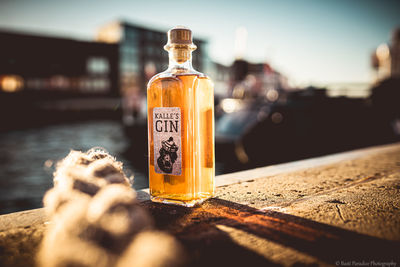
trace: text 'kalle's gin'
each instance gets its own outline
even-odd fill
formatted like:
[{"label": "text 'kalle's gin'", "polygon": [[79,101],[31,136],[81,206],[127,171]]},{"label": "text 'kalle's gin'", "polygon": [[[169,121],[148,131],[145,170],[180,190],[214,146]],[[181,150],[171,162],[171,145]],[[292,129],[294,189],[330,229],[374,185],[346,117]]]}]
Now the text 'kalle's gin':
[{"label": "text 'kalle's gin'", "polygon": [[193,69],[192,64],[192,52],[197,48],[192,42],[192,34],[190,30],[184,27],[175,27],[168,32],[168,43],[164,47],[169,53],[169,66],[167,70],[154,76],[148,83],[147,93],[148,115],[149,161],[149,178],[150,192],[152,201],[182,205],[190,207],[213,196],[215,188],[214,180],[215,172],[214,149],[214,99],[213,84],[207,76]]}]

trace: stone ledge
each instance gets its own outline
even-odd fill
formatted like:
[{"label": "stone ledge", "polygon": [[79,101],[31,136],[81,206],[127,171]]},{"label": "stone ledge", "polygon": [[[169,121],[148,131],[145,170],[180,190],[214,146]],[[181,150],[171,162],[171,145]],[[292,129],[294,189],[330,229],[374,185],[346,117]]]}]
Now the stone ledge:
[{"label": "stone ledge", "polygon": [[370,155],[392,151],[397,149],[395,144],[385,145],[365,148],[318,157],[291,162],[268,166],[232,173],[217,176],[216,185],[218,187],[260,178],[292,172],[319,167],[330,164],[338,163],[338,162],[351,160]]},{"label": "stone ledge", "polygon": [[[307,264],[332,265],[349,261],[399,262],[400,232],[400,144],[391,144],[289,163],[224,175],[217,177],[217,192],[215,198],[196,208],[191,209],[152,203],[148,200],[148,193],[144,190],[138,193],[143,205],[149,210],[154,217],[158,228],[174,234],[186,248],[192,266],[248,265],[253,266]],[[46,218],[42,209],[38,209],[0,216],[0,263],[6,266],[29,266],[33,264],[34,253],[44,231]]]}]

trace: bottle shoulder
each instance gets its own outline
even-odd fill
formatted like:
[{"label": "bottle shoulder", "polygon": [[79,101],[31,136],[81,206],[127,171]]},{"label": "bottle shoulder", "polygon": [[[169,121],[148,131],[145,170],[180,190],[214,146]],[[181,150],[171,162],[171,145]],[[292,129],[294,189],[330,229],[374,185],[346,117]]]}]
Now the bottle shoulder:
[{"label": "bottle shoulder", "polygon": [[163,79],[176,80],[178,82],[176,75],[173,75],[173,74],[166,71],[159,73],[153,76],[149,81],[147,85],[147,89],[150,89],[152,86],[153,85],[160,81],[165,80]]},{"label": "bottle shoulder", "polygon": [[207,80],[212,83],[212,81],[209,76],[205,75],[205,74],[192,69],[193,70],[185,71],[175,71],[167,70],[163,72],[157,74],[150,79],[147,85],[148,90],[151,86],[151,85],[160,80],[167,79],[175,80],[179,83],[179,77],[182,76],[197,76],[197,78]]}]

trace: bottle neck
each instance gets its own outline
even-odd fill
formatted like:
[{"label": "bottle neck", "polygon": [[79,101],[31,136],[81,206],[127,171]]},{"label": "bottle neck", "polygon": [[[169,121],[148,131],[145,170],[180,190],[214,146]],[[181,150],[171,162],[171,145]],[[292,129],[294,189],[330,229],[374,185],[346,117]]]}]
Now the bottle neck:
[{"label": "bottle neck", "polygon": [[170,71],[177,72],[175,71],[182,72],[188,72],[192,70],[193,70],[192,63],[192,50],[184,48],[173,48],[169,50],[169,65],[168,70]]}]

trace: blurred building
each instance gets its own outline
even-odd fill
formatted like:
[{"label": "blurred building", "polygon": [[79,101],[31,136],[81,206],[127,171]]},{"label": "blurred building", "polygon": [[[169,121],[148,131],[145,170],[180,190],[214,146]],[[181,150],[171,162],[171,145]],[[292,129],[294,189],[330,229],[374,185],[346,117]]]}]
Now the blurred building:
[{"label": "blurred building", "polygon": [[210,62],[209,66],[206,67],[206,74],[209,75],[214,83],[214,94],[216,98],[220,98],[227,97],[228,92],[230,87],[232,74],[232,70],[231,66],[227,66],[219,63],[214,62]]},{"label": "blurred building", "polygon": [[391,42],[390,44],[383,43],[377,47],[376,51],[372,54],[371,59],[372,66],[375,70],[374,75],[374,82],[378,83],[385,79],[392,78],[400,77],[400,28],[396,28],[393,32]]},{"label": "blurred building", "polygon": [[0,41],[1,45],[0,56],[0,88],[2,92],[11,92],[22,91],[35,92],[33,91],[60,92],[78,94],[118,95],[118,69],[117,71],[118,60],[117,45],[94,42],[79,41],[70,39],[33,35],[22,33],[0,32]]},{"label": "blurred building", "polygon": [[394,77],[400,77],[400,28],[396,28],[393,32],[392,37],[390,53],[391,55],[391,75]]},{"label": "blurred building", "polygon": [[251,63],[244,60],[235,60],[231,67],[231,96],[235,98],[266,98],[266,100],[273,102],[277,100],[280,92],[289,89],[287,78],[283,75],[274,69],[267,63]]},{"label": "blurred building", "polygon": [[[132,24],[125,22],[113,22],[99,28],[95,41],[81,41],[64,38],[0,31],[0,41],[1,45],[0,56],[0,93],[24,92],[51,92],[60,95],[100,95],[110,97],[117,97],[122,96],[122,107],[125,122],[132,125],[136,119],[146,119],[146,84],[152,76],[167,69],[168,65],[168,53],[162,48],[167,42],[166,30],[153,29],[146,26]],[[196,69],[203,72],[211,71],[215,69],[207,54],[207,44],[205,40],[195,38],[194,42],[197,46],[197,50],[193,54],[193,64]]]}]

